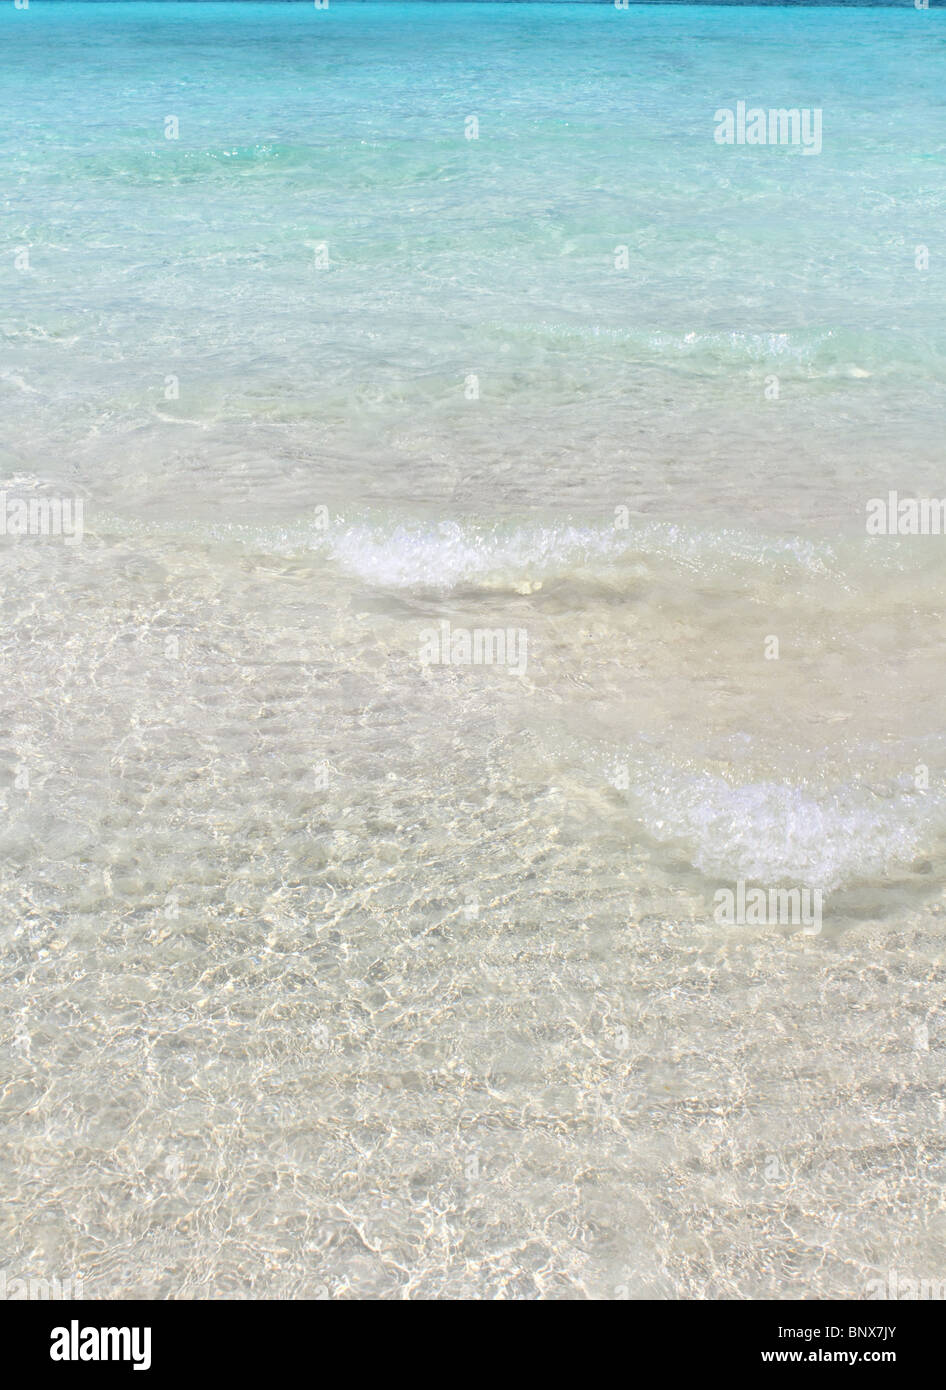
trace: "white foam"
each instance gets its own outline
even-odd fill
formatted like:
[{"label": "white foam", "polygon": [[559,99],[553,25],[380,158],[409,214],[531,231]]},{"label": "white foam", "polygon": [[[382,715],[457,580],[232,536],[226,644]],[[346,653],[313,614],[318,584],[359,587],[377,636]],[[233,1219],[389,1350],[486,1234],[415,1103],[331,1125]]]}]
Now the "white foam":
[{"label": "white foam", "polygon": [[374,585],[393,588],[429,588],[445,592],[465,584],[494,585],[542,580],[580,570],[614,573],[620,565],[638,559],[656,558],[698,568],[736,562],[758,565],[774,563],[815,573],[827,573],[834,557],[831,548],[793,537],[784,538],[734,531],[708,532],[688,530],[675,524],[634,519],[625,530],[613,525],[589,526],[570,523],[521,525],[510,529],[477,522],[412,523],[390,526],[359,523],[333,528],[324,538],[330,554],[343,569]]},{"label": "white foam", "polygon": [[908,864],[931,843],[945,822],[943,797],[902,787],[883,794],[864,786],[817,790],[782,782],[756,782],[734,785],[719,775],[668,770],[657,776],[640,771],[630,790],[632,804],[653,837],[661,842],[679,842],[685,847],[694,866],[710,876],[775,884],[785,882],[831,889],[868,877],[876,877]]}]

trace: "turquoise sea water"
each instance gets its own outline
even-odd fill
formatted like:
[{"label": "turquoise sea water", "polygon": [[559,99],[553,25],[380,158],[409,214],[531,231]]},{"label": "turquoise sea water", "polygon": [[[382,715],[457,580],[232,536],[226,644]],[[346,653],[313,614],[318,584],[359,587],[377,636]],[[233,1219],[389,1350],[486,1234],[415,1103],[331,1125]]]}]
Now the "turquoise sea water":
[{"label": "turquoise sea water", "polygon": [[[12,1277],[84,1274],[87,1294],[393,1297],[857,1297],[878,1276],[935,1277],[942,1241],[942,909],[946,887],[946,752],[942,729],[942,537],[867,537],[869,498],[943,496],[946,26],[935,9],[455,4],[33,3],[0,9],[0,491],[13,498],[81,498],[84,537],[1,536],[4,729],[0,741],[0,1001],[6,1042],[0,1267]],[[713,920],[714,892],[738,881],[822,889],[826,924],[818,936]],[[716,112],[739,104],[822,111],[822,147],[719,145]],[[441,626],[526,633],[526,669],[420,663],[424,634]]]},{"label": "turquoise sea water", "polygon": [[[10,251],[29,246],[31,270],[5,284],[7,370],[30,375],[1,441],[24,468],[71,450],[68,467],[110,503],[129,496],[128,462],[117,440],[133,429],[138,457],[161,459],[162,483],[141,479],[142,507],[186,484],[189,505],[221,505],[212,456],[195,478],[175,466],[169,417],[186,416],[253,467],[267,470],[273,431],[306,458],[302,493],[288,493],[282,471],[246,500],[250,514],[295,515],[302,500],[336,501],[339,459],[358,501],[438,500],[446,477],[485,471],[469,500],[530,506],[622,502],[629,487],[668,519],[738,516],[748,468],[753,506],[768,506],[776,527],[811,521],[860,527],[864,487],[934,485],[944,359],[942,292],[935,253],[928,273],[914,269],[916,246],[935,246],[943,228],[943,21],[936,10],[649,7],[430,4],[237,5],[35,3],[28,12],[3,9],[4,120],[0,146],[7,182],[0,230]],[[712,141],[714,111],[743,99],[751,105],[824,108],[824,150],[721,148]],[[785,449],[804,470],[805,494],[788,497],[771,452]],[[481,409],[462,413],[454,397],[469,373],[481,377]],[[437,444],[405,459],[405,437],[422,420]],[[779,411],[764,410],[764,377],[776,372],[784,389]],[[499,462],[489,456],[515,423],[528,424]],[[165,407],[164,377],[180,377],[180,401]],[[77,462],[94,429],[97,457]],[[178,117],[179,139],[165,139],[166,117]],[[479,120],[479,139],[464,139],[468,116]],[[613,269],[618,246],[627,247],[627,270]],[[594,434],[594,468],[580,461]],[[313,269],[323,242],[329,269]]]}]

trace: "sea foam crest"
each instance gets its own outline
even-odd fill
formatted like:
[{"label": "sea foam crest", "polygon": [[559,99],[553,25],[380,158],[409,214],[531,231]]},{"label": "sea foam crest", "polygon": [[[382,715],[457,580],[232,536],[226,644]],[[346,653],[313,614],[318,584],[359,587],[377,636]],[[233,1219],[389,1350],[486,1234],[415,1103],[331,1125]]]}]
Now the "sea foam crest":
[{"label": "sea foam crest", "polygon": [[943,828],[945,808],[942,797],[902,787],[883,795],[861,784],[822,791],[784,782],[768,781],[734,784],[719,775],[671,770],[655,776],[640,772],[629,789],[631,803],[652,836],[659,841],[683,844],[694,866],[709,876],[772,883],[790,882],[828,890],[843,887],[859,879],[882,875],[910,863]]},{"label": "sea foam crest", "polygon": [[507,526],[478,522],[452,522],[334,525],[322,540],[333,560],[344,570],[373,585],[394,588],[426,588],[445,591],[464,585],[491,587],[523,585],[581,571],[614,577],[625,564],[653,559],[677,563],[689,569],[722,568],[734,564],[782,566],[814,573],[828,573],[833,561],[832,548],[799,538],[766,536],[730,530],[713,532],[693,530],[671,523],[633,519],[626,527],[585,525],[569,522]]}]

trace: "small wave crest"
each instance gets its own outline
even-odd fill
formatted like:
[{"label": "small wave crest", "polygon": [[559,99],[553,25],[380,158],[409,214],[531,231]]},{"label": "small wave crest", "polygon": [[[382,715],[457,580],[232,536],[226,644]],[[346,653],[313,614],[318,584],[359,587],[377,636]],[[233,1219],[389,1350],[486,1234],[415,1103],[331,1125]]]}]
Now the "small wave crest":
[{"label": "small wave crest", "polygon": [[932,582],[942,568],[937,551],[902,540],[852,536],[831,542],[821,537],[771,533],[730,527],[702,528],[632,515],[609,523],[572,520],[501,522],[473,519],[431,520],[365,514],[303,515],[296,521],[263,523],[204,520],[156,522],[104,513],[90,506],[97,534],[173,536],[211,544],[236,545],[251,552],[280,557],[316,556],[351,578],[376,588],[448,594],[459,589],[529,593],[560,579],[620,589],[630,579],[658,569],[701,579],[752,584],[762,575],[777,579],[829,579],[858,593],[882,576],[923,571]]},{"label": "small wave crest", "polygon": [[687,772],[668,767],[656,773],[641,767],[630,777],[629,802],[651,836],[660,843],[681,845],[696,869],[710,877],[774,884],[798,884],[830,890],[905,868],[946,830],[946,803],[941,795],[919,791],[906,781],[880,788],[853,784],[826,790],[786,782],[760,781],[739,784],[707,771]]},{"label": "small wave crest", "polygon": [[390,588],[447,591],[466,586],[525,589],[581,572],[605,580],[617,580],[622,570],[636,562],[664,561],[703,571],[735,564],[782,567],[814,574],[828,574],[834,558],[831,546],[798,538],[755,535],[734,531],[696,531],[671,523],[630,519],[626,525],[585,525],[569,522],[512,526],[453,522],[387,526],[358,523],[334,528],[325,538],[326,549],[341,568],[369,584]]}]

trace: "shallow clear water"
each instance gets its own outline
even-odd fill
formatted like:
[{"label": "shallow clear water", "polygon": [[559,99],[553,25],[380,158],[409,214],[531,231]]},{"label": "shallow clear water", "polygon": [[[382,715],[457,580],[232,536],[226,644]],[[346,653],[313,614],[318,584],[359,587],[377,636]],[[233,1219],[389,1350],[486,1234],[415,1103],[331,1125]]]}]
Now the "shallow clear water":
[{"label": "shallow clear water", "polygon": [[[0,737],[0,1019],[3,1048],[0,1268],[9,1275],[82,1275],[87,1296],[860,1297],[877,1275],[936,1276],[942,1262],[944,781],[942,691],[943,536],[867,537],[865,503],[888,494],[942,496],[945,22],[935,10],[332,3],[328,12],[303,4],[44,4],[2,9],[0,485],[10,498],[82,498],[84,538],[1,536],[4,729]],[[714,893],[740,880],[824,891],[821,934],[714,921]],[[713,113],[738,103],[823,110],[823,149],[718,146]],[[421,663],[425,634],[450,629],[525,632],[528,659],[506,666]]]}]

